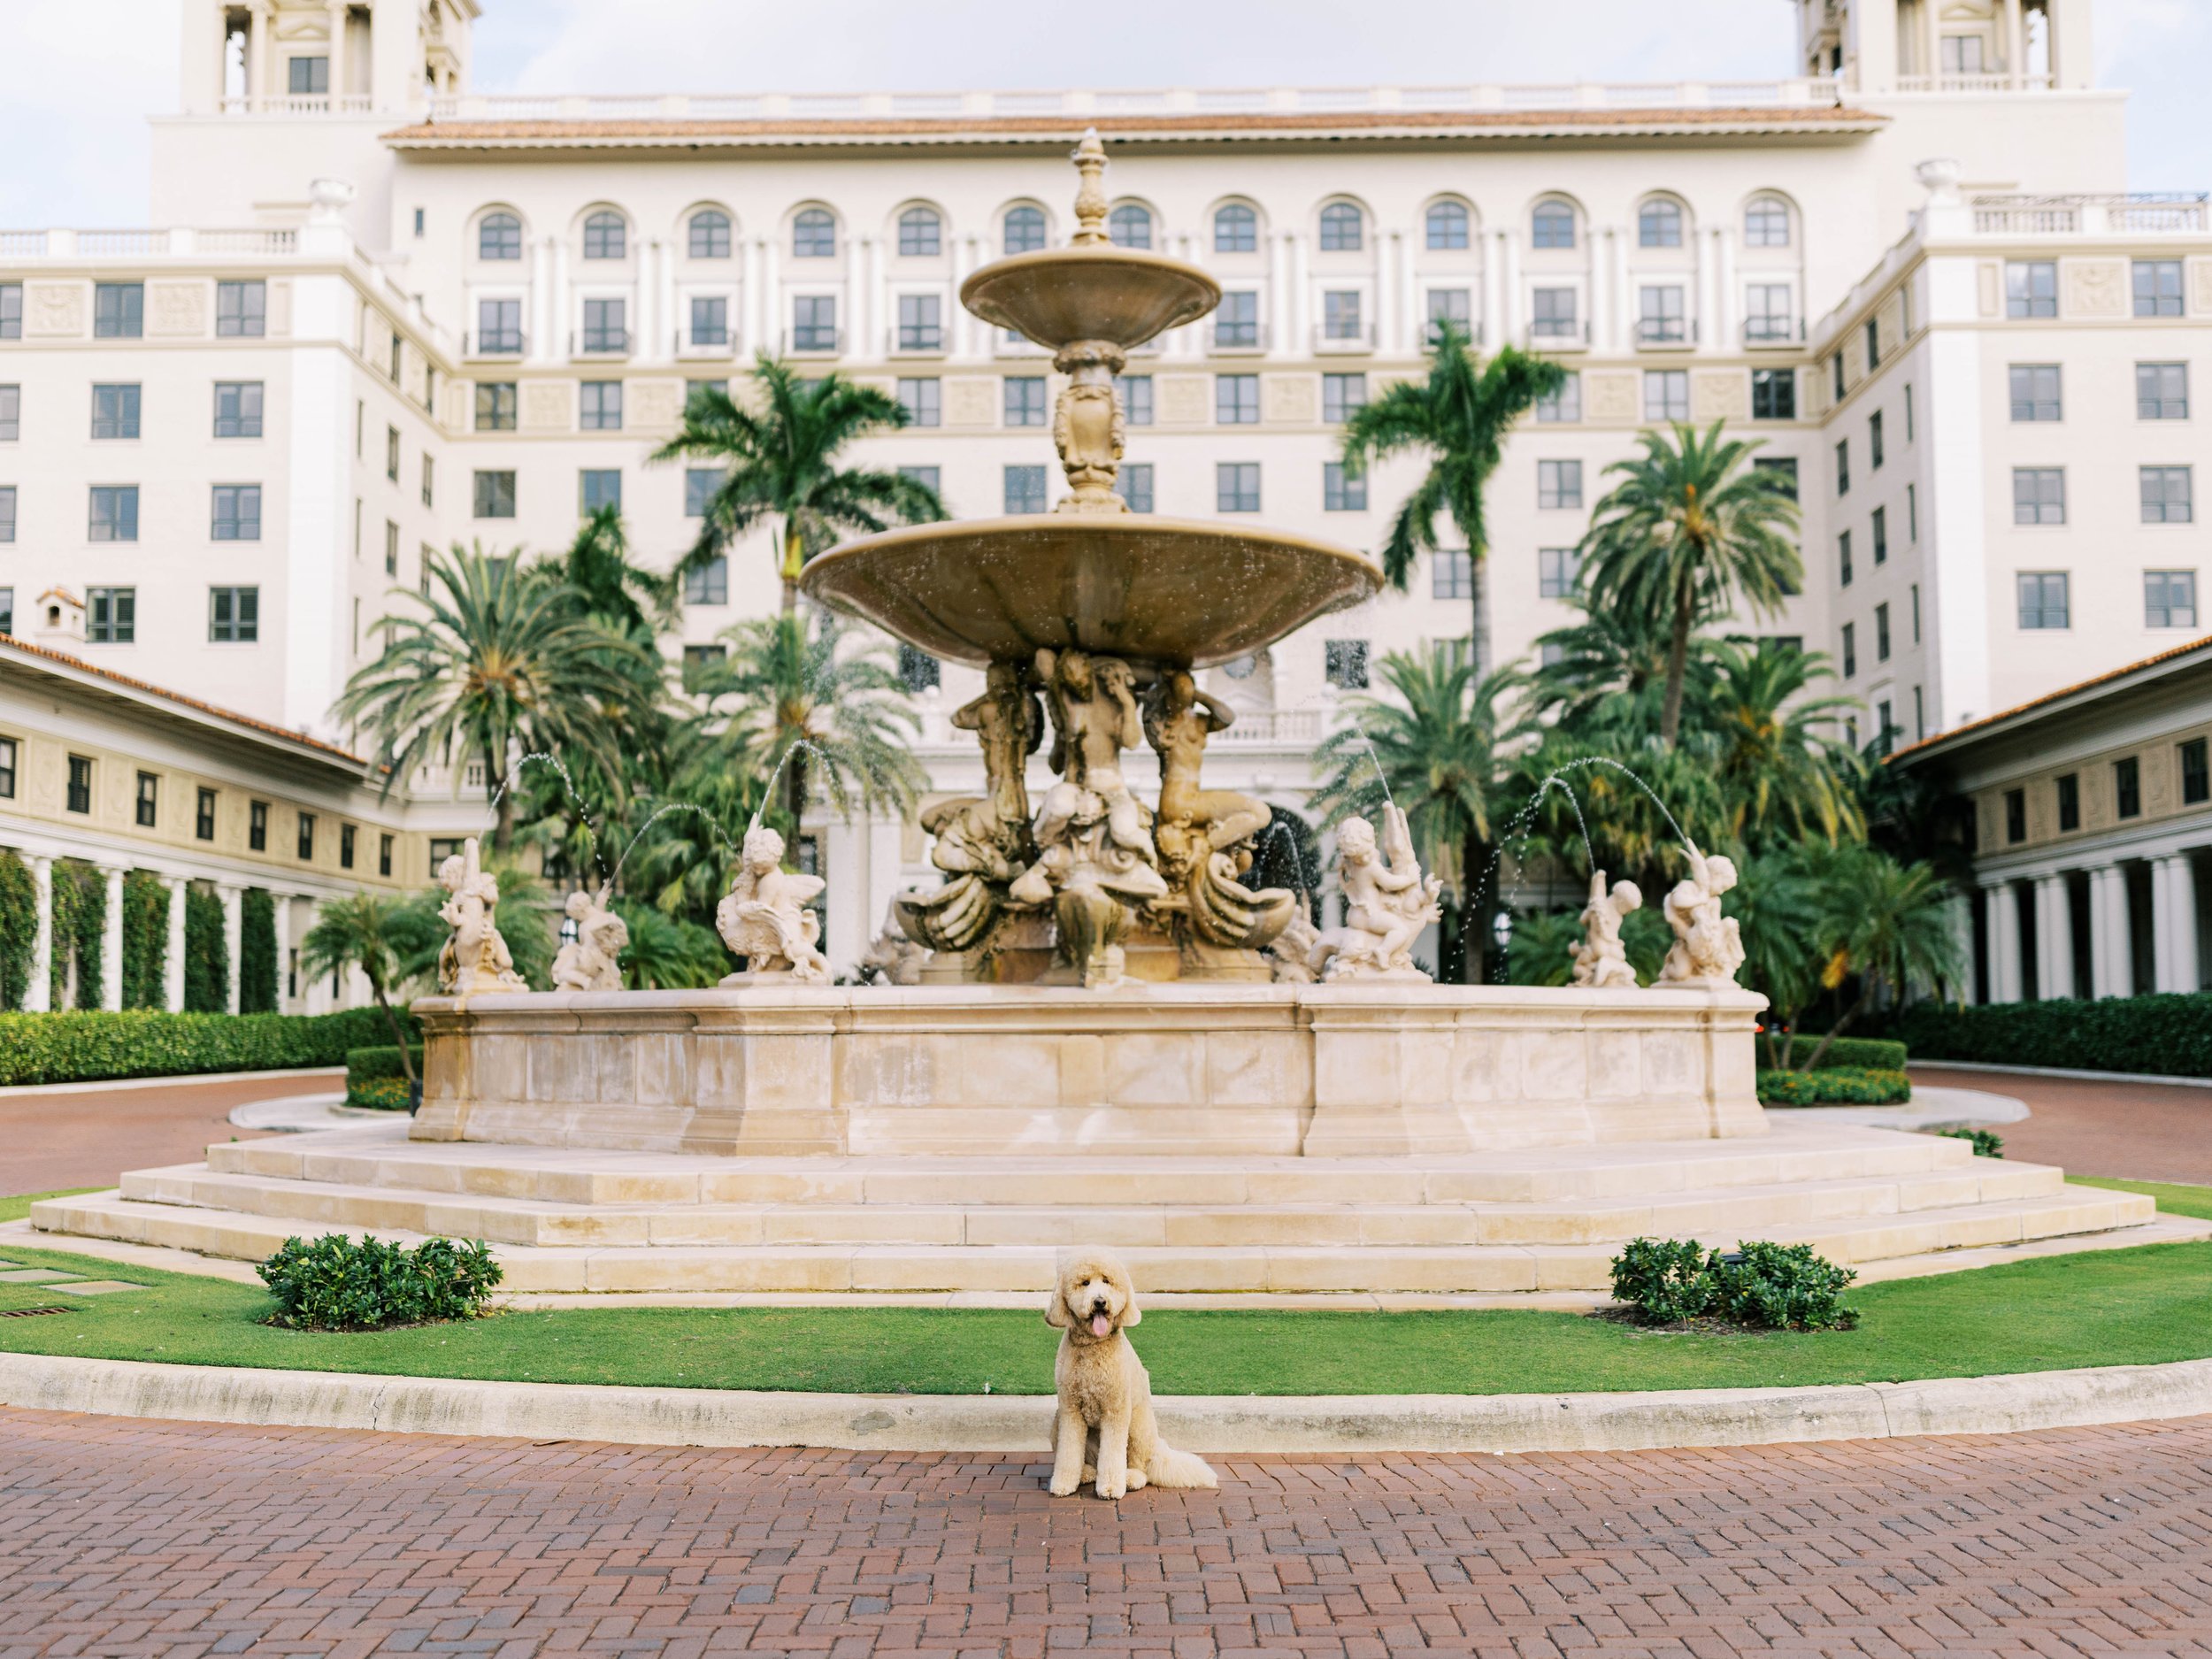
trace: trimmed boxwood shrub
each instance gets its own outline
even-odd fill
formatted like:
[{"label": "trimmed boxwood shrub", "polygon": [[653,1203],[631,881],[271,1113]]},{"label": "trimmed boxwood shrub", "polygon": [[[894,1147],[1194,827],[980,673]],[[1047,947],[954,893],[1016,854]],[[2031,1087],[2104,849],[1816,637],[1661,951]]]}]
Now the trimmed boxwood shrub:
[{"label": "trimmed boxwood shrub", "polygon": [[1911,1099],[1910,1080],[1904,1071],[1863,1068],[1824,1068],[1817,1071],[1761,1070],[1757,1074],[1757,1089],[1762,1104],[1792,1106],[1826,1104],[1893,1104]]},{"label": "trimmed boxwood shrub", "polygon": [[1919,1058],[2212,1078],[2212,994],[2193,992],[2092,1000],[2063,999],[2023,1003],[1955,1006],[1921,1003],[1891,1019],[1890,1027]]},{"label": "trimmed boxwood shrub", "polygon": [[1697,1240],[1660,1240],[1640,1238],[1630,1242],[1612,1263],[1613,1295],[1631,1307],[1640,1323],[1664,1325],[1710,1318],[1754,1329],[1848,1330],[1856,1325],[1859,1313],[1840,1302],[1855,1272],[1819,1257],[1809,1246],[1743,1240],[1734,1252],[1704,1251]]},{"label": "trimmed boxwood shrub", "polygon": [[0,1013],[0,1086],[339,1065],[351,1050],[389,1030],[377,1009],[364,1008],[317,1016],[196,1014],[148,1010],[89,1011],[48,1014]]},{"label": "trimmed boxwood shrub", "polygon": [[357,1242],[334,1233],[307,1242],[295,1235],[257,1268],[279,1303],[269,1323],[308,1330],[361,1331],[478,1317],[503,1273],[484,1242],[432,1238],[412,1249],[365,1234]]},{"label": "trimmed boxwood shrub", "polygon": [[1987,1158],[2002,1158],[2004,1142],[2000,1135],[1985,1128],[1962,1126],[1934,1131],[1944,1137],[1965,1140],[1972,1142],[1973,1156]]},{"label": "trimmed boxwood shrub", "polygon": [[[405,1071],[401,1063],[400,1049],[396,1045],[385,1044],[360,1047],[350,1050],[344,1056],[349,1084],[389,1078],[404,1078]],[[411,1044],[411,1054],[417,1076],[422,1074],[423,1049]]]},{"label": "trimmed boxwood shrub", "polygon": [[[1831,1043],[1822,1063],[1822,1070],[1862,1068],[1887,1071],[1902,1071],[1908,1064],[1908,1044],[1900,1041],[1840,1036]],[[1812,1058],[1820,1048],[1823,1033],[1798,1033],[1791,1047],[1787,1070],[1809,1070]],[[1781,1068],[1780,1049],[1772,1033],[1759,1038],[1759,1052],[1763,1065]]]}]

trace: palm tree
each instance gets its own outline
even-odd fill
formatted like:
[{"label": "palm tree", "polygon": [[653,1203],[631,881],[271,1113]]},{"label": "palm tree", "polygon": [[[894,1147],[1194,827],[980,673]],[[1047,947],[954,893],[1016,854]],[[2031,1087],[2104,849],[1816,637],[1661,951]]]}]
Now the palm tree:
[{"label": "palm tree", "polygon": [[1679,736],[1683,686],[1692,633],[1701,616],[1730,614],[1738,595],[1757,614],[1778,611],[1785,596],[1801,588],[1802,563],[1787,534],[1797,524],[1797,508],[1776,477],[1747,464],[1756,442],[1725,439],[1718,420],[1701,434],[1686,424],[1639,434],[1644,454],[1608,468],[1623,478],[1601,502],[1582,546],[1581,573],[1590,608],[1664,617],[1670,633],[1660,737],[1671,749]]},{"label": "palm tree", "polygon": [[632,989],[705,988],[714,987],[732,965],[717,933],[696,922],[672,918],[657,908],[631,901],[617,901],[615,907],[628,928],[630,941],[621,954],[624,985]]},{"label": "palm tree", "polygon": [[798,833],[813,765],[839,811],[849,816],[856,805],[907,812],[927,781],[908,745],[918,726],[899,676],[873,645],[841,651],[842,637],[826,612],[811,633],[795,613],[739,623],[724,634],[730,652],[724,661],[706,665],[693,685],[712,715],[726,699],[730,706],[719,735],[727,763],[767,780],[780,767],[784,781],[783,812],[791,835]]},{"label": "palm tree", "polygon": [[649,642],[674,620],[679,586],[673,578],[659,575],[632,562],[626,525],[617,506],[602,506],[583,518],[568,549],[557,563],[547,562],[532,566],[532,570],[556,572],[579,595],[587,611],[621,633]]},{"label": "palm tree", "polygon": [[1809,687],[1833,677],[1824,656],[1770,641],[1716,641],[1715,676],[1708,692],[1705,716],[1717,751],[1717,772],[1729,803],[1729,831],[1738,841],[1762,841],[1778,836],[1798,841],[1816,835],[1829,843],[1863,840],[1866,828],[1855,784],[1863,764],[1843,733],[1842,719],[1861,706],[1854,697],[1809,695]]},{"label": "palm tree", "polygon": [[1559,364],[1507,346],[1482,365],[1463,333],[1447,323],[1438,326],[1426,380],[1397,382],[1352,414],[1344,431],[1340,457],[1348,475],[1360,476],[1371,463],[1409,449],[1428,457],[1428,472],[1399,509],[1381,552],[1386,576],[1401,591],[1409,586],[1419,554],[1438,550],[1437,517],[1448,512],[1467,548],[1471,571],[1470,649],[1479,673],[1488,655],[1482,631],[1481,570],[1488,549],[1484,498],[1488,480],[1501,462],[1503,442],[1515,423],[1541,399],[1557,391],[1567,377]]},{"label": "palm tree", "polygon": [[1492,860],[1492,801],[1500,767],[1499,749],[1517,733],[1500,731],[1498,709],[1520,681],[1509,670],[1478,680],[1472,666],[1440,641],[1422,657],[1392,652],[1380,663],[1381,676],[1395,697],[1360,697],[1345,707],[1349,724],[1326,737],[1316,757],[1325,776],[1314,802],[1332,826],[1354,815],[1376,815],[1387,800],[1403,808],[1424,864],[1455,891],[1457,902],[1447,918],[1447,951],[1456,948],[1470,983],[1478,980],[1484,950],[1478,887],[1489,875]]},{"label": "palm tree", "polygon": [[[1571,603],[1585,606],[1581,619],[1540,636],[1535,644],[1551,657],[1535,671],[1530,680],[1531,711],[1593,741],[1642,746],[1659,732],[1671,641],[1665,620],[1650,613],[1612,609],[1592,611],[1578,594]],[[1694,706],[1713,678],[1716,641],[1703,633],[1692,634],[1686,664],[1686,687],[1689,703]]]},{"label": "palm tree", "polygon": [[[457,547],[426,559],[430,593],[393,590],[421,611],[389,613],[374,626],[384,640],[380,656],[354,672],[334,710],[339,718],[365,727],[374,739],[387,794],[424,764],[480,755],[489,780],[502,779],[518,742],[579,757],[618,778],[624,734],[612,712],[633,704],[642,647],[588,618],[575,589],[564,581],[517,578],[514,558]],[[515,815],[511,790],[498,792],[493,849],[503,856],[511,849]]]},{"label": "palm tree", "polygon": [[876,533],[896,524],[941,520],[949,514],[933,488],[899,472],[838,467],[838,453],[855,439],[907,424],[905,409],[885,392],[832,374],[809,380],[763,353],[752,371],[759,412],[737,403],[726,391],[707,388],[692,396],[678,434],[653,454],[653,460],[687,458],[725,465],[727,475],[707,503],[698,536],[680,569],[704,567],[768,517],[780,517],[779,564],[784,613],[795,612],[802,565],[841,534]]},{"label": "palm tree", "polygon": [[415,1074],[407,1036],[388,998],[408,977],[403,964],[428,950],[434,959],[443,932],[419,907],[403,899],[364,891],[323,902],[300,948],[300,971],[310,979],[358,966],[399,1050],[403,1074],[412,1085]]},{"label": "palm tree", "polygon": [[1826,884],[1839,907],[1833,949],[1821,979],[1832,990],[1855,973],[1860,988],[1809,1059],[1808,1069],[1817,1069],[1833,1041],[1882,992],[1900,999],[1914,986],[1942,987],[1962,977],[1963,953],[1954,919],[1954,894],[1931,864],[1901,864],[1882,852],[1857,850]]}]

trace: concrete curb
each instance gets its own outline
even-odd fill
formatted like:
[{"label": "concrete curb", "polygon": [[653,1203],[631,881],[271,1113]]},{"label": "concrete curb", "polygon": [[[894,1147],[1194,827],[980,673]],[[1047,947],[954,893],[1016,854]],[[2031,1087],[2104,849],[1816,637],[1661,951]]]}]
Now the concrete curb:
[{"label": "concrete curb", "polygon": [[252,1080],[332,1077],[342,1079],[346,1069],[342,1065],[219,1072],[170,1074],[51,1083],[0,1086],[0,1101],[32,1096],[165,1087],[178,1087]]},{"label": "concrete curb", "polygon": [[1983,1062],[1916,1058],[1909,1061],[1909,1070],[1926,1069],[1971,1071],[2125,1084],[2146,1084],[2212,1089],[2212,1078],[2172,1074],[2134,1073]]},{"label": "concrete curb", "polygon": [[[1156,1402],[1164,1439],[1187,1449],[1210,1454],[1611,1451],[2010,1432],[2212,1414],[2212,1359],[2154,1365],[1816,1387],[1479,1396],[1161,1397]],[[0,1353],[0,1404],[37,1409],[171,1420],[655,1445],[790,1446],[895,1452],[1032,1452],[1043,1455],[1053,1403],[1048,1396],[887,1396],[497,1382],[196,1366]]]}]

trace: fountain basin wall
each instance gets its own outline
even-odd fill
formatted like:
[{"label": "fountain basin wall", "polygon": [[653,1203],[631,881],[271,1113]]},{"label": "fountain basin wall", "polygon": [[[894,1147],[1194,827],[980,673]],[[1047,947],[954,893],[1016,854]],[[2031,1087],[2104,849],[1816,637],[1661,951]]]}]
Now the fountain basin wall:
[{"label": "fountain basin wall", "polygon": [[1532,987],[1195,984],[1135,987],[1105,995],[1071,988],[930,987],[906,989],[780,987],[726,990],[430,997],[414,1004],[427,1035],[424,1103],[410,1132],[418,1140],[780,1156],[895,1154],[1401,1156],[1523,1147],[1723,1138],[1766,1133],[1755,1091],[1753,1032],[1764,1000],[1741,990],[1590,991]]}]

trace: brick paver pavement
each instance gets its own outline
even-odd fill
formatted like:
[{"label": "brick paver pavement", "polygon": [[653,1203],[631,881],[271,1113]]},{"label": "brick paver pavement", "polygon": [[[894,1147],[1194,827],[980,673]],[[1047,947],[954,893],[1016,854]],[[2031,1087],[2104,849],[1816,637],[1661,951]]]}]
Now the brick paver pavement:
[{"label": "brick paver pavement", "polygon": [[32,1090],[0,1097],[0,1193],[19,1194],[114,1185],[127,1171],[199,1161],[212,1143],[259,1138],[263,1132],[235,1128],[227,1119],[232,1109],[245,1102],[343,1090],[343,1070],[303,1076],[240,1078],[212,1081],[169,1079],[119,1083],[110,1089]]},{"label": "brick paver pavement", "polygon": [[1221,1491],[1050,1500],[1042,1458],[630,1448],[167,1424],[0,1410],[0,1655],[488,1653],[701,1655],[716,1652],[1378,1655],[1425,1650],[1533,1659],[1540,1655],[2212,1655],[2212,1419],[1990,1437],[1617,1455],[1218,1459]]},{"label": "brick paver pavement", "polygon": [[2009,1156],[2031,1162],[2058,1164],[2073,1173],[2150,1181],[2212,1184],[2212,1088],[1954,1070],[1947,1067],[1916,1069],[1912,1075],[1931,1085],[1984,1089],[2024,1100],[2033,1115],[2024,1122],[1997,1126]]}]

